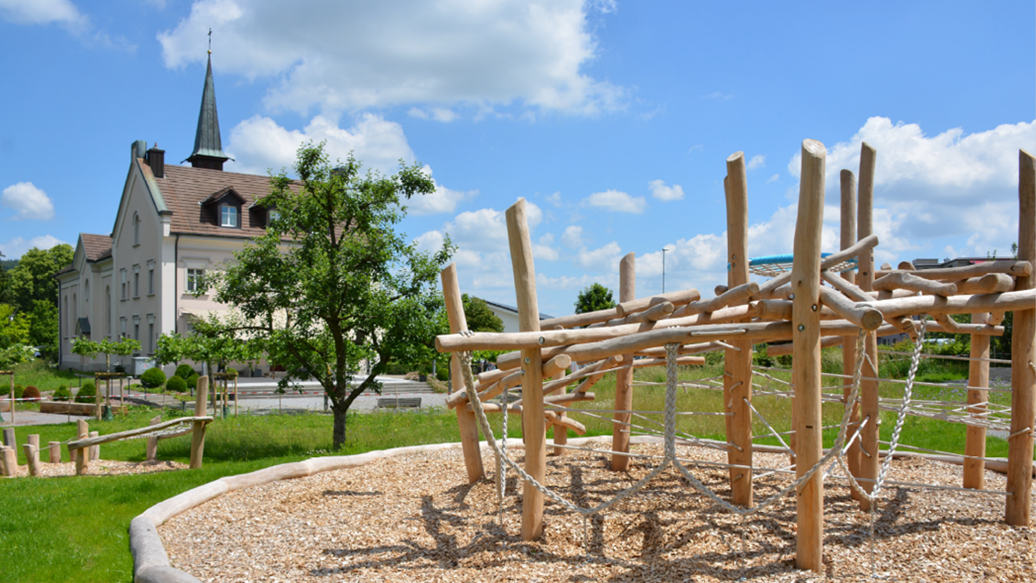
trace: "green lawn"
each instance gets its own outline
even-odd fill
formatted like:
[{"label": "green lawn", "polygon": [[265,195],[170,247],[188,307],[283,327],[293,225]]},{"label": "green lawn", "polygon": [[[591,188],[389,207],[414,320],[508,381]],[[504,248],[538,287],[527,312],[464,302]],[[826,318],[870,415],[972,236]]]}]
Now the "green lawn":
[{"label": "green lawn", "polygon": [[[127,532],[129,521],[155,503],[223,476],[248,472],[282,463],[331,454],[331,417],[321,414],[244,416],[214,421],[207,433],[204,468],[147,475],[0,480],[0,581],[132,581],[132,561],[128,549]],[[384,412],[349,415],[347,444],[341,455],[411,445],[459,441],[456,419],[452,411],[430,410],[419,412]],[[952,452],[963,453],[965,426],[927,419],[909,418],[902,438],[905,443]],[[721,391],[680,388],[678,405],[681,410],[721,411]],[[790,430],[791,400],[760,396],[753,402],[779,432]],[[680,417],[679,430],[702,437],[724,439],[724,419],[720,416]],[[129,415],[107,422],[91,422],[91,429],[106,434],[145,425],[155,412],[134,407]],[[144,456],[144,439],[102,445],[102,459],[141,461]],[[42,444],[70,439],[75,434],[75,424],[18,428],[19,445],[29,433],[39,433]],[[661,411],[664,407],[664,387],[636,387],[633,404],[636,409]],[[614,396],[614,375],[608,375],[591,390],[598,396],[595,402],[576,403],[573,407],[589,410],[609,408]],[[189,461],[189,436],[160,441],[158,459]],[[681,369],[681,380],[718,376],[723,371],[720,364]],[[611,434],[609,420],[573,416],[586,425],[590,436]],[[824,425],[839,423],[842,411],[837,404],[824,405]],[[636,372],[636,380],[664,382],[661,368]],[[1006,442],[989,438],[988,456],[1006,456]],[[919,397],[940,394],[961,398],[953,389],[918,389]],[[882,439],[890,438],[895,416],[883,415]],[[900,396],[902,387],[886,383],[880,388],[884,396]],[[518,417],[512,417],[509,434],[517,439],[520,435]],[[769,431],[758,419],[754,425],[757,436]],[[827,445],[835,439],[835,429],[824,432]],[[825,387],[843,382],[837,379],[824,379]],[[500,416],[491,417],[499,436]],[[788,379],[788,373],[770,373],[777,378]],[[771,438],[756,443],[777,443]]]}]

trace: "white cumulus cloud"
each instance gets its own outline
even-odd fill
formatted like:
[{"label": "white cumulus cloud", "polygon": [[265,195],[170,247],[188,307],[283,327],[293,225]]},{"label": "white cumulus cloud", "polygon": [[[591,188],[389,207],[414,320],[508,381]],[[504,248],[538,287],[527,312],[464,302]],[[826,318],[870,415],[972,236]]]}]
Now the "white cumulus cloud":
[{"label": "white cumulus cloud", "polygon": [[573,248],[577,248],[581,247],[585,244],[582,236],[583,232],[583,228],[578,225],[570,225],[565,230],[562,236],[562,242],[567,246]]},{"label": "white cumulus cloud", "polygon": [[601,208],[613,212],[621,212],[639,214],[645,210],[646,206],[646,199],[643,197],[634,197],[624,192],[612,190],[595,193],[582,200],[583,205],[597,208]]},{"label": "white cumulus cloud", "polygon": [[217,31],[213,46],[215,67],[250,79],[265,78],[280,82],[264,96],[267,108],[305,113],[314,105],[327,112],[400,105],[429,104],[443,109],[416,110],[433,119],[445,120],[452,106],[466,106],[478,112],[487,107],[516,105],[527,112],[554,111],[591,115],[624,107],[626,89],[590,77],[584,69],[599,53],[587,16],[592,9],[607,12],[607,5],[579,0],[469,2],[464,0],[346,3],[329,0],[299,0],[290,4],[274,0],[195,0],[188,17],[158,35],[165,64],[171,68],[206,59],[199,45],[210,27]]},{"label": "white cumulus cloud", "polygon": [[0,0],[0,16],[11,23],[27,25],[43,25],[53,23],[57,23],[73,27],[86,26],[87,18],[81,14],[74,4],[68,0]]},{"label": "white cumulus cloud", "polygon": [[751,158],[747,164],[746,169],[750,171],[759,168],[765,167],[766,155],[756,155]]},{"label": "white cumulus cloud", "polygon": [[37,248],[43,250],[49,249],[60,244],[66,244],[66,242],[50,235],[37,236],[27,240],[21,237],[15,237],[3,243],[0,243],[0,253],[2,253],[5,259],[15,259],[19,258],[27,251],[33,248]]},{"label": "white cumulus cloud", "polygon": [[665,185],[664,180],[654,180],[649,182],[649,186],[653,197],[666,202],[676,200],[680,200],[684,198],[684,193],[682,187],[675,184],[671,187]]},{"label": "white cumulus cloud", "polygon": [[575,262],[586,269],[592,269],[600,271],[610,271],[618,269],[618,262],[621,257],[621,247],[614,241],[592,251],[584,248],[579,251]]},{"label": "white cumulus cloud", "polygon": [[14,210],[16,214],[12,218],[16,220],[33,219],[47,220],[54,217],[54,206],[49,196],[43,191],[30,182],[22,182],[6,187],[0,196],[0,206]]}]

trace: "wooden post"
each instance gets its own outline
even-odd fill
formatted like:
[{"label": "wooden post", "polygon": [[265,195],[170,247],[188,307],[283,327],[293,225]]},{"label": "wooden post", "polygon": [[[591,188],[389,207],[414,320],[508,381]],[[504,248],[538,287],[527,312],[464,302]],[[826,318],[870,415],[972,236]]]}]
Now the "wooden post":
[{"label": "wooden post", "polygon": [[[90,455],[87,447],[74,450],[69,449],[70,453],[74,455],[76,466],[76,475],[82,475],[87,470]],[[85,420],[77,420],[77,439],[85,439],[89,434],[88,424]]]},{"label": "wooden post", "polygon": [[39,449],[30,443],[25,443],[23,446],[24,451],[27,461],[28,470],[30,476],[35,477],[39,475]]},{"label": "wooden post", "polygon": [[[555,424],[554,429],[553,442],[556,446],[561,445],[567,445],[568,428],[562,424]],[[565,454],[566,449],[562,447],[554,447],[554,456],[561,456]],[[558,374],[555,380],[561,380],[567,376],[567,369],[563,369]],[[559,419],[563,422],[566,417],[566,412],[563,411],[558,413]]]},{"label": "wooden post", "polygon": [[39,449],[40,439],[38,434],[32,434],[27,436],[27,443],[33,447],[35,452],[35,463],[39,465]]},{"label": "wooden post", "polygon": [[234,410],[234,417],[238,416],[238,401],[239,403],[238,396],[238,378],[236,375],[234,378],[234,397],[235,397],[234,401],[235,405]]},{"label": "wooden post", "polygon": [[49,463],[61,463],[61,451],[60,447],[61,443],[57,441],[49,441]]},{"label": "wooden post", "polygon": [[[147,438],[146,453],[146,461],[154,461],[157,456],[158,438],[155,434]],[[155,425],[161,422],[161,415],[158,415],[150,420],[149,425]]]},{"label": "wooden post", "polygon": [[10,477],[16,477],[18,474],[17,451],[12,447],[3,447],[4,475]]},{"label": "wooden post", "polygon": [[[541,485],[545,479],[546,445],[542,374],[542,356],[539,348],[521,350],[523,375],[522,388],[522,423],[525,446],[525,471]],[[505,212],[519,315],[519,328],[522,333],[539,331],[539,314],[535,281],[535,271],[524,197],[520,199]],[[543,494],[526,481],[523,487],[522,541],[538,539],[543,533]]]},{"label": "wooden post", "polygon": [[[484,471],[479,440],[478,423],[474,412],[468,411],[466,407],[456,407],[457,420],[461,438],[463,455],[469,484],[474,484],[484,476]],[[464,312],[462,298],[455,264],[451,263],[441,273],[445,304],[451,333],[455,334],[467,329],[466,316]],[[458,391],[464,386],[463,365],[458,354],[452,353],[450,363],[450,367],[453,391]]]},{"label": "wooden post", "polygon": [[15,430],[12,426],[12,428],[5,428],[3,431],[3,442],[5,446],[13,448],[16,447],[16,437]]},{"label": "wooden post", "polygon": [[[194,469],[202,468],[204,446],[205,430],[206,424],[196,420],[193,424],[191,451],[189,468]],[[196,417],[203,417],[207,415],[207,400],[209,388],[209,377],[208,375],[199,377],[196,392],[196,401],[194,415]]]},{"label": "wooden post", "polygon": [[[985,404],[988,400],[989,369],[990,345],[990,336],[973,334],[971,338],[970,358],[974,359],[969,364],[969,378],[967,396],[968,404],[977,406],[969,407],[968,412],[973,415],[980,415],[984,418],[988,408]],[[963,488],[985,489],[984,471],[985,465],[984,460],[965,457],[963,464]],[[986,448],[986,427],[968,425],[966,429],[965,455],[980,458],[985,456]],[[985,313],[972,314],[972,323],[989,323],[989,315]]]},{"label": "wooden post", "polygon": [[[101,387],[101,378],[100,374],[95,373],[95,419],[99,421],[102,419],[103,411],[103,402],[104,394]],[[110,380],[106,382],[110,383]]]},{"label": "wooden post", "polygon": [[[856,213],[857,209],[856,194],[856,178],[851,170],[843,169],[840,174],[841,197],[840,212],[840,247],[844,250],[856,243],[857,239]],[[846,336],[842,346],[843,374],[851,376],[855,374],[857,341],[855,336]],[[859,477],[860,452],[859,441],[855,441],[846,453],[847,465],[852,476]],[[858,401],[853,404],[848,432],[849,438],[858,429],[860,416]],[[842,277],[850,283],[856,284],[856,270],[849,270],[842,273]],[[852,391],[852,386],[846,386],[843,395],[843,403]],[[860,498],[854,489],[850,493],[853,499]]]},{"label": "wooden post", "polygon": [[[860,418],[868,420],[860,433],[859,477],[866,479],[861,485],[866,492],[872,491],[874,482],[877,478],[879,469],[879,439],[880,421],[879,398],[879,382],[875,380],[861,380],[860,395]],[[858,202],[858,239],[862,239],[873,234],[873,189],[876,158],[876,150],[864,141],[861,148]],[[868,251],[859,256],[857,284],[864,291],[872,291],[874,279],[873,251]],[[877,363],[877,333],[871,332],[865,336],[865,359],[862,370],[862,377],[874,379],[878,378],[878,371],[870,363]],[[870,508],[870,502],[860,499],[860,508],[867,512]]]},{"label": "wooden post", "polygon": [[[793,294],[793,382],[797,415],[795,430],[797,438],[796,465],[798,478],[807,473],[822,457],[820,312],[820,268],[823,219],[826,149],[821,142],[806,139],[802,145],[799,204],[794,243],[794,260],[791,283]],[[797,495],[796,567],[822,572],[823,504],[823,475],[819,472],[799,488]]]},{"label": "wooden post", "polygon": [[[89,446],[89,457],[90,461],[96,461],[100,459],[100,445]],[[99,431],[92,431],[89,433],[89,437],[99,437]]]},{"label": "wooden post", "polygon": [[[633,367],[623,368],[616,372],[616,383],[614,403],[614,409],[618,411],[628,411],[632,410],[633,391],[632,393]],[[635,253],[630,252],[620,260],[620,302],[628,302],[636,299],[635,286]],[[632,418],[630,413],[617,412],[613,415],[615,422],[612,427],[613,435],[613,452],[629,453],[630,429],[628,424]],[[629,463],[629,456],[613,454],[611,464],[613,471],[626,471]],[[623,355],[625,362],[632,362],[633,354]]]},{"label": "wooden post", "polygon": [[[752,415],[749,403],[752,399],[752,364],[753,342],[731,338],[728,342],[733,348],[724,350],[724,365],[723,386],[727,440],[736,447],[728,451],[728,464],[743,466],[730,469],[732,503],[748,507],[753,504],[752,473],[753,448],[752,439]],[[748,238],[748,210],[746,170],[743,152],[738,151],[726,160],[727,175],[724,181],[727,218],[728,290],[749,283]]]},{"label": "wooden post", "polygon": [[[1032,490],[1032,473],[1036,416],[1036,329],[1036,306],[1013,312],[1012,351],[1012,408],[1008,458],[1007,493],[1006,520],[1009,525],[1027,527],[1031,525]],[[1019,226],[1017,259],[1036,264],[1036,159],[1022,149],[1019,153]],[[1036,289],[1036,273],[1016,278],[1015,291]]]},{"label": "wooden post", "polygon": [[10,376],[9,394],[10,404],[11,422],[13,426],[15,423],[15,414],[16,406],[14,386],[14,374],[12,369]]}]

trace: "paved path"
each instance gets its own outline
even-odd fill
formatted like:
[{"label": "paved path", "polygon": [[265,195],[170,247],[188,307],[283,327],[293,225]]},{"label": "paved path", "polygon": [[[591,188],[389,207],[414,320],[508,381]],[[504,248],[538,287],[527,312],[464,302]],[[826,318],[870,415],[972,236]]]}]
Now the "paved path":
[{"label": "paved path", "polygon": [[[33,425],[43,425],[60,424],[81,419],[92,419],[92,416],[41,413],[33,411],[17,411],[15,427]],[[0,427],[12,427],[10,411],[2,414],[3,420]]]}]

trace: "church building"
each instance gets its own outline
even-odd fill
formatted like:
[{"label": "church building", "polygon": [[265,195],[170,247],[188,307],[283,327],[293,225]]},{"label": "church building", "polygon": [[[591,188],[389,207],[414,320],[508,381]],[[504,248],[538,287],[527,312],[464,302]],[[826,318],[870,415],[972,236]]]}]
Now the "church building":
[{"label": "church building", "polygon": [[186,160],[190,166],[166,164],[165,151],[139,140],[132,143],[130,161],[110,234],[79,234],[72,263],[57,274],[60,285],[59,308],[60,318],[59,365],[86,370],[104,370],[104,355],[92,360],[71,353],[72,340],[81,336],[92,340],[130,338],[140,341],[141,353],[121,359],[113,356],[113,365],[122,363],[130,373],[148,365],[162,333],[188,333],[193,318],[204,318],[211,312],[227,309],[208,296],[194,294],[206,271],[232,259],[233,252],[241,250],[250,239],[262,234],[275,210],[260,208],[254,202],[270,192],[269,176],[224,172],[223,165],[229,158],[222,150],[210,55],[205,80],[193,151]]}]

